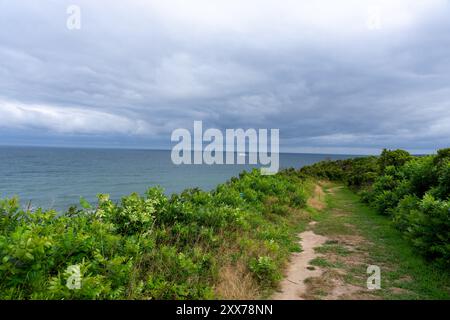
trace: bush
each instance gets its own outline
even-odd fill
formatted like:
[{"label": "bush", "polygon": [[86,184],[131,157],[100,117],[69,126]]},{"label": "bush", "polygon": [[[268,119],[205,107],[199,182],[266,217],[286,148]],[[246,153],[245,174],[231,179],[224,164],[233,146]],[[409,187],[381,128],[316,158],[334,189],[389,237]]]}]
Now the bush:
[{"label": "bush", "polygon": [[280,280],[281,276],[278,270],[276,265],[269,256],[263,256],[256,259],[251,259],[249,266],[250,270],[251,270],[256,278],[259,282],[269,286],[273,286]]},{"label": "bush", "polygon": [[411,210],[408,216],[408,228],[405,230],[407,235],[414,245],[427,257],[445,265],[450,265],[450,202],[436,199],[429,194],[426,194],[419,204],[417,209]]},{"label": "bush", "polygon": [[[271,287],[279,276],[277,272],[297,245],[294,231],[298,221],[292,208],[303,207],[307,197],[304,179],[294,170],[285,171],[273,176],[263,176],[257,171],[246,172],[209,192],[191,188],[168,198],[160,188],[150,188],[143,196],[132,194],[115,203],[105,194],[98,195],[98,204],[94,207],[84,199],[80,200],[81,209],[74,207],[63,213],[40,209],[33,211],[22,209],[17,198],[0,200],[0,299],[209,299],[217,297],[214,288],[220,282],[219,274],[220,267],[238,262],[249,267],[244,272],[254,274],[261,292]],[[69,289],[66,285],[73,275],[74,268],[80,271],[81,287],[77,289]],[[277,201],[270,204],[265,202],[269,197]],[[265,256],[255,259],[262,251]]]},{"label": "bush", "polygon": [[392,166],[396,168],[398,168],[402,166],[412,159],[412,157],[407,151],[401,150],[396,150],[392,151],[390,150],[384,149],[381,154],[378,160],[378,162],[380,169],[381,173],[384,173],[387,167]]},{"label": "bush", "polygon": [[414,195],[406,195],[399,203],[396,209],[393,214],[393,221],[397,228],[405,233],[407,231],[411,223],[411,217],[419,208],[420,199]]},{"label": "bush", "polygon": [[434,164],[434,156],[427,156],[425,157],[421,157],[414,159],[408,163],[401,169],[403,173],[406,180],[410,181],[411,189],[411,193],[421,197],[431,188],[437,184],[436,168]]},{"label": "bush", "polygon": [[337,181],[344,181],[348,186],[356,188],[364,187],[370,185],[378,175],[379,169],[378,161],[376,157],[360,157],[362,158],[357,158],[345,160],[331,161],[323,161],[310,166],[304,167],[300,169],[300,174]]},{"label": "bush", "polygon": [[298,208],[302,208],[306,207],[308,197],[304,189],[297,189],[293,194],[291,198],[291,205],[294,207]]}]

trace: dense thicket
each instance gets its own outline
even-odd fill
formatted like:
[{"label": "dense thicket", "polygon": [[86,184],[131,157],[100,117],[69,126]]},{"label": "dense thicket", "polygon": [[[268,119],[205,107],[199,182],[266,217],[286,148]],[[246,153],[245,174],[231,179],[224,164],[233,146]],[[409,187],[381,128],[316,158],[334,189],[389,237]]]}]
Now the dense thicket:
[{"label": "dense thicket", "polygon": [[370,204],[381,214],[390,216],[396,227],[400,229],[418,250],[428,258],[450,267],[450,149],[438,150],[437,155],[421,156],[411,156],[408,152],[401,150],[384,150],[379,157],[366,157],[340,161],[326,161],[301,169],[302,173],[322,178],[342,181],[360,192],[363,200]]},{"label": "dense thicket", "polygon": [[[240,281],[246,272],[252,276],[260,292],[272,287],[281,276],[282,267],[291,252],[298,249],[293,230],[298,225],[301,209],[306,203],[305,182],[291,169],[274,176],[261,176],[258,171],[244,173],[210,192],[192,189],[167,198],[159,188],[150,188],[144,196],[133,194],[116,203],[110,200],[108,195],[98,195],[98,204],[94,207],[82,199],[80,209],[74,207],[62,214],[49,210],[38,209],[32,212],[21,207],[17,198],[0,200],[0,299],[7,299],[192,299],[200,299],[220,297],[220,276],[222,268],[229,266],[233,271],[239,266],[244,266],[235,281]],[[73,276],[70,266],[80,266],[82,285],[78,290],[66,286],[68,279]]]}]

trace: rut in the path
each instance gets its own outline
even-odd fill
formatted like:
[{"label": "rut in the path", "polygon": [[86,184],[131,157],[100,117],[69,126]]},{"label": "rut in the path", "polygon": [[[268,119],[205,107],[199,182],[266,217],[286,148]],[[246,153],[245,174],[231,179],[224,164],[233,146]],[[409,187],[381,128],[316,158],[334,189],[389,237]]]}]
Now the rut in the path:
[{"label": "rut in the path", "polygon": [[321,276],[322,272],[320,269],[311,267],[308,263],[319,255],[313,250],[326,242],[327,238],[316,234],[311,231],[307,231],[300,234],[301,242],[302,252],[293,254],[287,271],[286,278],[281,283],[281,291],[277,293],[273,296],[273,299],[278,300],[303,300],[303,297],[306,293],[307,288],[304,281],[308,278]]}]

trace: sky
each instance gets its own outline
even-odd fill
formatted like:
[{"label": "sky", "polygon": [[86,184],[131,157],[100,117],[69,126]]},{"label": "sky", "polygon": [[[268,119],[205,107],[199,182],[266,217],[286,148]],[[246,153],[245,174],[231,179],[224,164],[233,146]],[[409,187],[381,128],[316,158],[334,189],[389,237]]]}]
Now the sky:
[{"label": "sky", "polygon": [[[375,154],[384,148],[401,148],[417,153],[426,153],[450,146],[450,0],[314,0],[165,0],[95,1],[36,0],[0,0],[0,145],[33,145],[170,149],[174,145],[170,140],[172,131],[179,128],[193,129],[193,121],[202,120],[204,128],[233,129],[279,129],[281,152]],[[74,11],[67,10],[72,4],[79,8],[79,28],[73,28]]]}]

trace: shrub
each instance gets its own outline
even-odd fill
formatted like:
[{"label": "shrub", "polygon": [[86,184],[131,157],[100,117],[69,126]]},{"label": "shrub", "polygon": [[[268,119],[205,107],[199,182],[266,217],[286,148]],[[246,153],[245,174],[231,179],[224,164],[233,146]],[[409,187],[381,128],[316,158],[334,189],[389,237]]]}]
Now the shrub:
[{"label": "shrub", "polygon": [[258,281],[267,285],[271,286],[275,285],[277,281],[281,278],[279,272],[278,272],[275,264],[269,256],[263,256],[256,259],[255,258],[250,261],[249,267],[255,277]]},{"label": "shrub", "polygon": [[[143,196],[132,194],[115,203],[105,194],[98,194],[98,203],[95,207],[80,198],[81,209],[74,206],[66,212],[38,209],[34,211],[22,209],[17,198],[0,200],[0,299],[207,299],[216,298],[214,288],[220,280],[218,275],[220,267],[240,260],[241,265],[248,265],[246,272],[254,274],[262,291],[271,287],[278,277],[278,270],[297,244],[294,230],[298,222],[291,208],[302,206],[306,200],[305,182],[294,169],[271,176],[262,176],[258,171],[246,172],[209,192],[191,188],[167,198],[161,188],[150,188]],[[74,266],[79,267],[81,278],[81,288],[76,290],[69,289],[66,285]],[[256,252],[265,254],[261,259],[252,260]],[[265,203],[267,196],[277,200],[270,205]]]},{"label": "shrub", "polygon": [[421,157],[414,159],[408,163],[402,168],[402,172],[406,179],[410,181],[411,189],[411,193],[421,197],[432,187],[436,185],[437,183],[436,167],[434,165],[434,156],[427,156],[425,157]]},{"label": "shrub", "polygon": [[438,174],[438,184],[436,190],[436,196],[440,198],[441,199],[449,199],[450,195],[450,160],[445,161],[447,162],[442,163],[439,169]]},{"label": "shrub", "polygon": [[419,207],[420,200],[417,196],[413,195],[407,195],[402,199],[401,199],[393,215],[393,221],[396,227],[402,231],[406,232],[411,223],[411,215],[413,215],[415,211],[417,211]]},{"label": "shrub", "polygon": [[297,189],[294,193],[291,198],[291,205],[294,207],[298,208],[302,208],[306,207],[308,197],[304,189]]},{"label": "shrub", "polygon": [[450,202],[439,200],[428,194],[426,194],[419,204],[418,209],[411,210],[409,216],[409,224],[406,232],[414,245],[425,255],[429,258],[434,259],[443,264],[450,265]]},{"label": "shrub", "polygon": [[381,174],[382,172],[383,174],[387,167],[392,166],[396,168],[403,166],[405,164],[412,159],[412,157],[407,151],[401,150],[393,150],[395,151],[384,149],[381,154],[378,160],[379,168],[380,166]]}]

